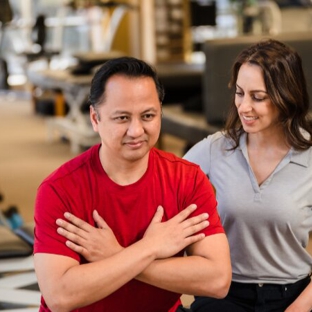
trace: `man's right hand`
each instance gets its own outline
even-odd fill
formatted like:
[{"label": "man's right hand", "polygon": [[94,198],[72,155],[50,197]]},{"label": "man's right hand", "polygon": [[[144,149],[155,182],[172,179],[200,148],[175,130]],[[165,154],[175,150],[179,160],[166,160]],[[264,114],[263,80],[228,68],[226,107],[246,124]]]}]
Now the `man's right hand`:
[{"label": "man's right hand", "polygon": [[69,248],[83,256],[87,261],[92,262],[98,261],[109,257],[124,249],[117,240],[113,232],[104,219],[100,216],[95,209],[93,212],[93,218],[96,223],[97,227],[91,225],[85,221],[67,212],[63,215],[67,220],[57,219],[56,222],[59,227],[56,231],[67,239],[66,244]]}]

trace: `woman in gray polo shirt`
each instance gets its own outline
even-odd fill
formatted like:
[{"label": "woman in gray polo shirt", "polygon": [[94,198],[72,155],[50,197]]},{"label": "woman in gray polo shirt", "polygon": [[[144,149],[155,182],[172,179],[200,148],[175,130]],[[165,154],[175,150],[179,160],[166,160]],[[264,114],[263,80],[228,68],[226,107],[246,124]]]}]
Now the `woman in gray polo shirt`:
[{"label": "woman in gray polo shirt", "polygon": [[280,42],[266,39],[242,51],[234,63],[230,85],[233,91],[233,98],[224,132],[215,133],[197,144],[186,154],[185,158],[200,165],[203,170],[209,177],[216,190],[219,212],[230,243],[233,272],[232,283],[228,296],[224,299],[197,297],[192,306],[193,312],[220,311],[259,311],[267,312],[272,311],[303,312],[312,310],[312,284],[309,276],[312,268],[312,257],[306,250],[312,226],[312,129],[307,120],[309,105],[308,93],[300,56],[294,51]]}]

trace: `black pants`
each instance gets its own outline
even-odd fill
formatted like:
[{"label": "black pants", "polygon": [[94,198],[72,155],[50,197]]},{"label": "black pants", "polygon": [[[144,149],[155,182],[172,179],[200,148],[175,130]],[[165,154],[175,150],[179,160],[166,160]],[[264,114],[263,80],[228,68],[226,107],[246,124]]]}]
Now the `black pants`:
[{"label": "black pants", "polygon": [[177,310],[175,311],[178,312],[190,312],[192,311],[188,308],[182,307],[184,306],[179,306]]},{"label": "black pants", "polygon": [[272,284],[249,284],[232,282],[228,295],[223,299],[217,299],[206,297],[196,297],[191,307],[193,312],[271,312],[284,312],[287,307],[295,300],[311,281],[309,276],[293,284],[280,285]]}]

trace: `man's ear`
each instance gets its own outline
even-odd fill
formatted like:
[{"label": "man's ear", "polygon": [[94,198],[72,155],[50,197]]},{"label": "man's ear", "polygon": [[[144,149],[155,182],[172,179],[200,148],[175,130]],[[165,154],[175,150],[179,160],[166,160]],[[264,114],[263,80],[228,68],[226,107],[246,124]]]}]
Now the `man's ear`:
[{"label": "man's ear", "polygon": [[90,119],[93,129],[93,130],[97,132],[98,123],[99,119],[99,115],[97,110],[91,105],[90,106]]}]

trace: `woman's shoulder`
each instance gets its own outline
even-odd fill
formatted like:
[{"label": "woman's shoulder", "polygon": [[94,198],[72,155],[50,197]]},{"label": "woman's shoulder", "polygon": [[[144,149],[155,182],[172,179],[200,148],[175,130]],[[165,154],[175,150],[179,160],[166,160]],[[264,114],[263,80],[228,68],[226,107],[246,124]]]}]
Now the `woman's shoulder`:
[{"label": "woman's shoulder", "polygon": [[227,141],[227,138],[224,131],[219,131],[215,133],[210,135],[207,137],[210,141],[211,145],[213,143],[219,142],[222,142]]},{"label": "woman's shoulder", "polygon": [[196,144],[185,154],[183,158],[196,163],[200,164],[209,162],[210,157],[211,153],[219,152],[219,151],[223,150],[226,145],[227,147],[227,139],[223,131],[219,131],[215,133],[208,136],[207,137]]},{"label": "woman's shoulder", "polygon": [[200,142],[200,144],[202,144],[207,147],[205,148],[214,149],[214,148],[221,149],[227,149],[231,147],[231,140],[226,134],[224,131],[219,131],[215,133],[210,135],[205,139]]}]

